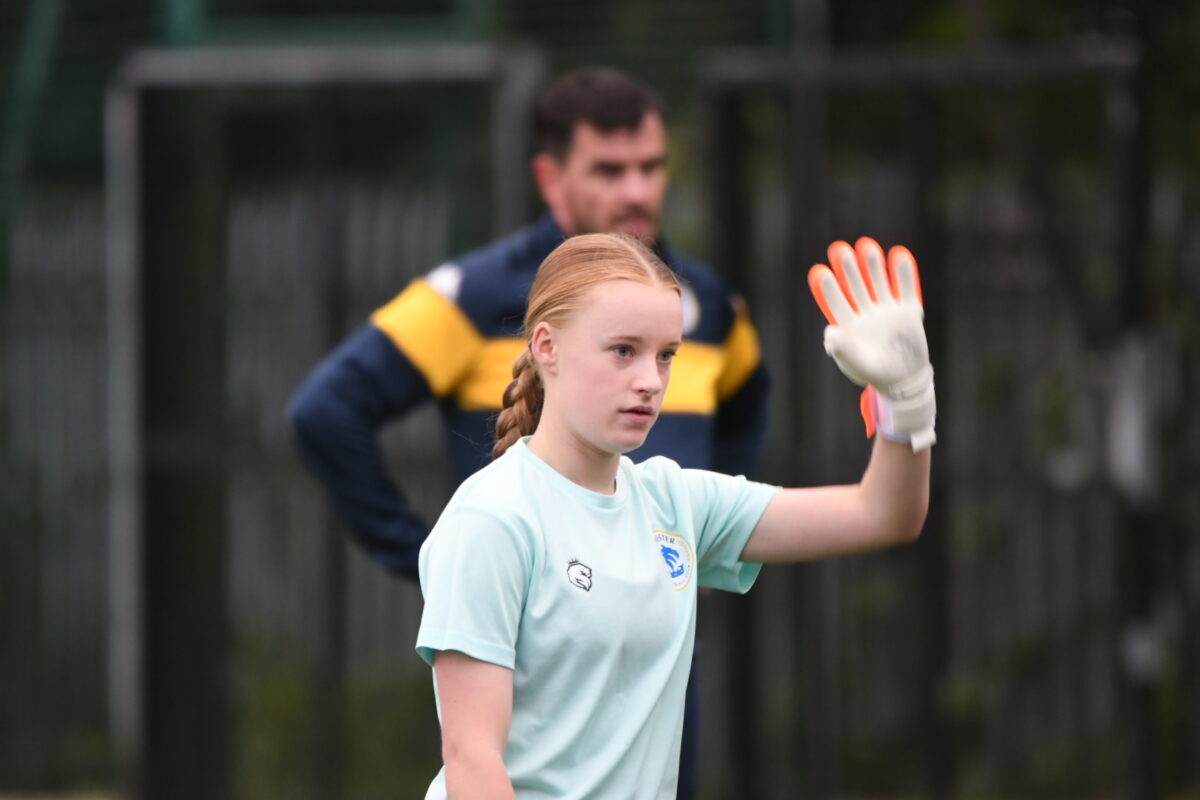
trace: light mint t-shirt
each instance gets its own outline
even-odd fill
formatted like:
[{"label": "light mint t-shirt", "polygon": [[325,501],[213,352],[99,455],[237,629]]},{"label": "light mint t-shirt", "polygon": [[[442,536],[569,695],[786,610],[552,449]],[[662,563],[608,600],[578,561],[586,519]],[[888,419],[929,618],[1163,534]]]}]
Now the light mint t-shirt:
[{"label": "light mint t-shirt", "polygon": [[[435,651],[454,650],[513,670],[513,715],[504,761],[519,800],[583,798],[675,799],[685,691],[692,656],[699,584],[744,593],[753,583],[762,565],[739,562],[738,557],[777,487],[706,471],[685,469],[660,456],[637,465],[622,457],[614,495],[594,493],[566,479],[530,451],[522,439],[502,457],[468,479],[455,494],[421,550],[419,566],[425,606],[417,641],[418,654],[432,665]],[[443,768],[431,786],[426,798],[446,798]]]}]

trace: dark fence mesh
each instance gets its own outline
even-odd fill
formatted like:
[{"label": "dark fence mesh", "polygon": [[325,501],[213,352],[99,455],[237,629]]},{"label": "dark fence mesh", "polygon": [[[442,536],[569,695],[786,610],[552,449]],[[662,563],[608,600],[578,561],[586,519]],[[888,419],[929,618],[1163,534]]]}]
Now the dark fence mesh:
[{"label": "dark fence mesh", "polygon": [[[1132,670],[1152,686],[1161,786],[1184,796],[1200,787],[1200,656],[1194,634],[1200,602],[1197,396],[1200,196],[1194,171],[1154,164],[1140,277],[1150,313],[1134,337],[1123,320],[1128,275],[1115,222],[1124,203],[1108,132],[1122,117],[1094,84],[937,92],[918,101],[904,92],[835,90],[812,108],[790,113],[779,92],[753,96],[741,110],[745,232],[737,262],[716,265],[745,291],[775,377],[772,427],[759,478],[782,483],[854,480],[866,458],[853,389],[820,350],[821,323],[802,279],[828,239],[866,234],[913,246],[936,304],[940,417],[933,534],[915,548],[815,565],[769,568],[748,597],[703,600],[704,774],[707,797],[921,796],[931,778],[930,753],[949,755],[957,796],[1124,796],[1135,745],[1121,677]],[[293,450],[283,408],[301,377],[334,343],[415,276],[490,235],[487,103],[477,94],[366,89],[172,97],[202,123],[186,146],[197,147],[204,217],[177,217],[213,257],[203,265],[224,285],[219,329],[222,440],[218,519],[221,589],[205,599],[224,621],[231,795],[242,798],[319,796],[337,769],[347,797],[416,796],[438,765],[438,745],[428,672],[411,651],[420,608],[417,588],[388,576],[353,549]],[[118,784],[107,713],[109,565],[105,227],[99,134],[102,80],[123,50],[156,36],[148,8],[116,12],[72,3],[19,204],[10,215],[7,267],[0,290],[0,762],[0,790]],[[667,231],[684,249],[705,254],[710,230],[731,222],[707,213],[698,76],[708,47],[776,42],[782,17],[729,2],[562,4],[529,1],[513,5],[501,24],[544,45],[551,70],[602,61],[633,69],[663,90],[671,110],[675,171]],[[385,434],[390,466],[418,509],[432,519],[452,489],[436,407],[430,406]],[[1138,399],[1154,404],[1152,491],[1137,514],[1129,514],[1120,409]],[[1155,574],[1148,629],[1126,626],[1131,519]],[[23,16],[0,9],[0,53],[16,54]]]}]

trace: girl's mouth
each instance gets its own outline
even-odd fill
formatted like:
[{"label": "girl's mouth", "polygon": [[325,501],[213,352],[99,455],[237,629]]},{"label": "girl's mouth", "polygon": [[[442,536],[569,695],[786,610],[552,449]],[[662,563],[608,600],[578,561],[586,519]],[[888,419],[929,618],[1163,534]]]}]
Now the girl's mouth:
[{"label": "girl's mouth", "polygon": [[620,410],[621,414],[628,420],[637,424],[647,424],[653,421],[654,417],[654,409],[650,406],[640,405]]}]

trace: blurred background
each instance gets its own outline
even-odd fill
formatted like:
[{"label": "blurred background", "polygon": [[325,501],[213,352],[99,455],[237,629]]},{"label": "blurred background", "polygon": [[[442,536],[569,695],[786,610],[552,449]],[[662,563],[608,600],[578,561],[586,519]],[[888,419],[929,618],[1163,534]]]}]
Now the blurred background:
[{"label": "blurred background", "polygon": [[[756,478],[789,485],[854,480],[866,460],[854,389],[826,359],[803,275],[832,239],[866,235],[909,246],[920,260],[941,409],[931,516],[920,544],[896,552],[766,571],[751,594],[702,602],[705,798],[1200,798],[1200,102],[1200,2],[967,0],[6,0],[0,13],[0,796],[358,800],[420,796],[441,761],[429,672],[412,650],[421,605],[417,587],[388,576],[355,550],[293,449],[283,406],[302,377],[328,349],[417,275],[539,213],[527,174],[529,102],[549,76],[583,64],[618,65],[656,87],[666,100],[672,175],[665,230],[675,246],[708,260],[747,296],[775,379],[770,440]],[[387,431],[390,465],[418,509],[433,519],[453,488],[433,407]]]}]

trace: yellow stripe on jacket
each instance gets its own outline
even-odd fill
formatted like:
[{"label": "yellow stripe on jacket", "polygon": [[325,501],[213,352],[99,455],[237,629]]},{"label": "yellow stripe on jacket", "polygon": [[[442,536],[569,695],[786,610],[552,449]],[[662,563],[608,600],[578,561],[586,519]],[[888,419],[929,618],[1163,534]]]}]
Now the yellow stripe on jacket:
[{"label": "yellow stripe on jacket", "polygon": [[383,332],[420,372],[436,396],[446,396],[462,381],[463,377],[478,360],[484,341],[472,323],[459,307],[441,295],[422,279],[416,279],[394,299],[371,315],[370,322]]},{"label": "yellow stripe on jacket", "polygon": [[[727,360],[724,348],[685,340],[672,363],[670,382],[661,410],[666,413],[685,413],[708,414],[715,413],[718,400],[717,387]],[[506,338],[485,341],[479,351],[478,357],[457,389],[456,395],[459,406],[466,410],[500,410],[503,393],[511,380],[513,362],[526,346],[524,339]]]},{"label": "yellow stripe on jacket", "polygon": [[457,389],[456,397],[459,406],[467,411],[500,410],[504,391],[512,379],[512,369],[515,359],[527,347],[524,338],[496,338],[484,341],[475,361]]},{"label": "yellow stripe on jacket", "polygon": [[716,390],[718,400],[723,401],[737,393],[760,364],[761,354],[757,333],[750,319],[744,302],[739,297],[735,302],[735,320],[723,346],[724,360],[722,372],[718,380]]},{"label": "yellow stripe on jacket", "polygon": [[[437,397],[453,394],[463,410],[499,410],[503,394],[511,379],[512,364],[526,344],[520,337],[484,339],[464,313],[422,279],[415,280],[393,300],[372,314],[371,320],[419,370]],[[743,305],[739,305],[731,330],[722,347],[688,340],[683,342],[673,362],[670,383],[661,409],[666,413],[714,414],[719,403],[736,393],[759,364],[760,354],[757,335]]]}]

